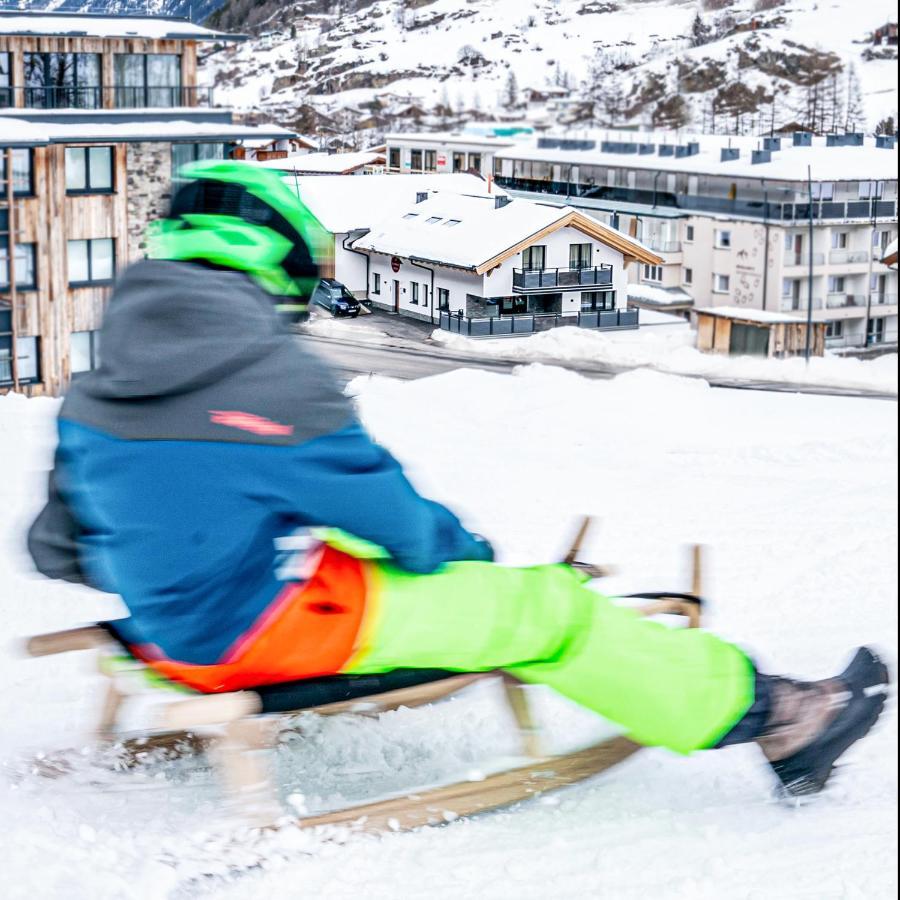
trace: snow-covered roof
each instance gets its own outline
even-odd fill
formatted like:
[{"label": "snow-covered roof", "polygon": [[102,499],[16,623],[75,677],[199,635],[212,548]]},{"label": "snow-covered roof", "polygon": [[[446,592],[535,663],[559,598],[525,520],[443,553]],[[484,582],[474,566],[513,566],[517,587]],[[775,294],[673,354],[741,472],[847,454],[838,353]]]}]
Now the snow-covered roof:
[{"label": "snow-covered roof", "polygon": [[665,288],[639,283],[628,283],[627,288],[627,297],[652,303],[661,306],[693,304],[693,297],[679,288]]},{"label": "snow-covered roof", "polygon": [[800,319],[796,316],[792,316],[785,314],[741,307],[733,307],[724,306],[720,307],[708,307],[695,309],[695,313],[764,324],[797,323]]},{"label": "snow-covered roof", "polygon": [[45,126],[23,120],[0,117],[0,147],[28,147],[49,143],[49,138]]},{"label": "snow-covered roof", "polygon": [[883,263],[889,266],[896,266],[898,261],[898,240],[896,237],[887,247],[882,258]]},{"label": "snow-covered roof", "polygon": [[502,261],[521,247],[559,228],[570,225],[609,245],[642,261],[657,262],[660,258],[633,239],[570,207],[514,199],[498,206],[495,197],[476,197],[439,192],[417,203],[410,203],[398,213],[380,222],[371,231],[354,242],[355,248],[432,262],[476,271],[480,274]]},{"label": "snow-covered roof", "polygon": [[369,165],[380,165],[385,162],[384,154],[364,151],[362,152],[334,153],[311,153],[261,161],[253,161],[255,165],[286,172],[334,174],[338,175],[351,172]]},{"label": "snow-covered roof", "polygon": [[[753,164],[751,160],[752,151],[763,149],[763,139],[758,137],[680,134],[675,132],[602,131],[578,133],[577,140],[595,141],[595,147],[588,149],[572,149],[538,146],[538,139],[519,140],[498,151],[497,156],[502,159],[539,161],[553,163],[607,166],[665,172],[745,177],[796,182],[806,180],[809,166],[814,181],[867,180],[896,180],[898,176],[897,151],[877,147],[874,138],[865,138],[863,146],[826,146],[826,137],[814,136],[810,147],[794,146],[791,134],[781,138],[781,149],[772,151],[770,161]],[[655,145],[653,153],[615,152],[601,149],[603,142],[626,144],[644,143]],[[694,142],[699,145],[699,152],[690,156],[659,156],[659,145],[685,146]],[[721,150],[728,147],[741,153],[737,160],[721,161]],[[570,134],[560,139],[573,139]]]},{"label": "snow-covered roof", "polygon": [[0,12],[0,35],[13,36],[39,36],[164,39],[189,40],[245,40],[244,36],[215,31],[195,24],[186,19],[148,16],[116,15],[110,16],[87,14],[63,14],[43,12],[27,13]]},{"label": "snow-covered roof", "polygon": [[286,138],[292,135],[291,131],[275,126],[256,126],[183,120],[171,121],[159,121],[144,118],[128,121],[59,122],[33,123],[0,115],[0,145],[5,145],[6,134],[32,136],[32,143],[45,143],[113,141],[129,142],[142,141],[181,141],[195,139],[199,141],[230,140],[241,140],[245,138]]},{"label": "snow-covered roof", "polygon": [[456,144],[468,146],[478,146],[490,149],[499,149],[512,146],[514,140],[509,136],[499,137],[492,134],[462,132],[390,133],[385,135],[386,144],[423,143],[435,146],[443,144],[450,145]]},{"label": "snow-covered roof", "polygon": [[[336,234],[371,228],[379,222],[413,205],[419,192],[435,191],[482,196],[488,196],[488,184],[478,176],[466,173],[446,174],[416,174],[400,175],[378,174],[350,178],[337,175],[305,176],[286,176],[285,181],[291,189],[298,190],[302,200],[326,230]],[[495,187],[491,196],[505,195],[505,191]]]}]

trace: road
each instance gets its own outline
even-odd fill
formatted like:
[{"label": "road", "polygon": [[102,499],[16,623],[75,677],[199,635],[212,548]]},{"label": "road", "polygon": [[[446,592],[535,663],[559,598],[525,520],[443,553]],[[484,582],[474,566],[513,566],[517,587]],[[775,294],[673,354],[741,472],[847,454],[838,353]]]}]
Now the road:
[{"label": "road", "polygon": [[[517,361],[493,359],[450,352],[426,345],[418,347],[399,342],[377,343],[352,342],[342,339],[304,333],[303,340],[310,342],[338,373],[345,384],[358,375],[374,374],[405,380],[416,379],[464,368],[473,368],[507,375],[522,362]],[[704,378],[712,387],[869,398],[897,401],[897,396],[878,392],[836,387],[717,378]],[[590,378],[608,379],[627,370],[610,366],[578,364],[547,360],[547,364],[561,366]]]}]

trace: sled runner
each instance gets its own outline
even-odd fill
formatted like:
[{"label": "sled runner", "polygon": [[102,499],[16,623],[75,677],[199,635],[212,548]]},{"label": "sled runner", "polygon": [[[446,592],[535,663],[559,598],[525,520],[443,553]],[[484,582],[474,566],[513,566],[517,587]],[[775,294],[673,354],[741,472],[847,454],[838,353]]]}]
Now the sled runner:
[{"label": "sled runner", "polygon": [[[228,693],[208,694],[185,692],[166,705],[156,728],[135,736],[116,735],[116,725],[136,672],[140,674],[142,664],[134,661],[125,666],[100,666],[110,678],[97,735],[102,746],[116,747],[116,764],[124,769],[142,764],[143,760],[208,753],[232,798],[248,823],[266,828],[286,821],[266,765],[264,750],[272,750],[286,731],[303,729],[290,718],[300,713],[371,715],[403,707],[413,707],[443,700],[480,680],[502,678],[505,698],[520,731],[523,763],[480,779],[439,786],[300,818],[296,822],[304,827],[342,825],[369,832],[410,829],[504,807],[551,790],[574,784],[613,767],[641,749],[640,745],[621,735],[571,753],[551,757],[542,747],[524,686],[507,674],[495,672],[463,673],[440,670],[403,669],[377,675],[341,675],[283,683]],[[112,622],[36,636],[27,641],[27,652],[34,657],[94,648],[121,659],[125,651]],[[673,614],[687,617],[690,628],[700,624],[700,547],[693,548],[693,580],[691,593],[653,593],[628,596],[651,601],[637,610],[643,615]],[[585,522],[565,561],[597,578],[603,570],[576,561],[587,526]],[[50,762],[41,768],[44,775],[64,774]]]}]

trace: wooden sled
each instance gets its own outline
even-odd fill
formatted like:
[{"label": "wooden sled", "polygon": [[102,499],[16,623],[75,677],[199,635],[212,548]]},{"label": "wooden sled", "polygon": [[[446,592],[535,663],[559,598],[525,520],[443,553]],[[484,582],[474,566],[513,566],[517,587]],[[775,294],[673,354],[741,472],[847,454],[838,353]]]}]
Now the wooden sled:
[{"label": "wooden sled", "polygon": [[[519,730],[526,764],[492,774],[479,781],[450,784],[297,819],[295,823],[305,827],[340,825],[367,832],[406,830],[497,809],[588,779],[627,759],[642,747],[625,737],[616,737],[574,752],[550,757],[543,751],[524,685],[505,674],[494,672],[460,673],[438,670],[400,670],[376,676],[335,676],[220,694],[190,694],[165,706],[158,728],[136,737],[116,738],[116,724],[127,694],[112,675],[97,732],[99,741],[117,746],[123,766],[136,765],[153,753],[179,755],[207,752],[218,770],[229,795],[247,823],[264,829],[286,821],[262,751],[274,749],[289,717],[307,711],[321,715],[350,714],[371,715],[403,707],[415,707],[449,698],[476,682],[497,677],[503,678],[504,694]],[[32,657],[86,649],[110,648],[123,652],[109,625],[84,627],[31,637],[25,648]],[[652,601],[637,610],[644,615],[666,613],[687,616],[690,628],[700,624],[700,549],[694,547],[692,593],[637,595]],[[566,562],[574,563],[584,527]]]}]

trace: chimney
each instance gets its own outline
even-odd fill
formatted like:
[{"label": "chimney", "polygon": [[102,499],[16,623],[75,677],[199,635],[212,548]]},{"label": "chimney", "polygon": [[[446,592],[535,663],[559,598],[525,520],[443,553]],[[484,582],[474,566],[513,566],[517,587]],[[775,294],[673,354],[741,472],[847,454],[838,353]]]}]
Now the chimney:
[{"label": "chimney", "polygon": [[740,158],[740,148],[735,148],[727,147],[725,148],[721,148],[721,153],[720,160],[723,162],[736,160]]},{"label": "chimney", "polygon": [[763,141],[763,149],[771,151],[781,151],[781,138],[777,137],[766,137]]},{"label": "chimney", "polygon": [[428,191],[416,192],[416,204],[423,202],[427,200],[429,195]]},{"label": "chimney", "polygon": [[812,134],[808,132],[798,131],[793,134],[793,145],[796,147],[812,147]]},{"label": "chimney", "polygon": [[751,164],[755,165],[770,162],[771,160],[771,150],[761,150],[753,150],[751,153]]},{"label": "chimney", "polygon": [[511,199],[507,196],[499,195],[494,198],[494,208],[499,209],[504,207],[511,203]]}]

